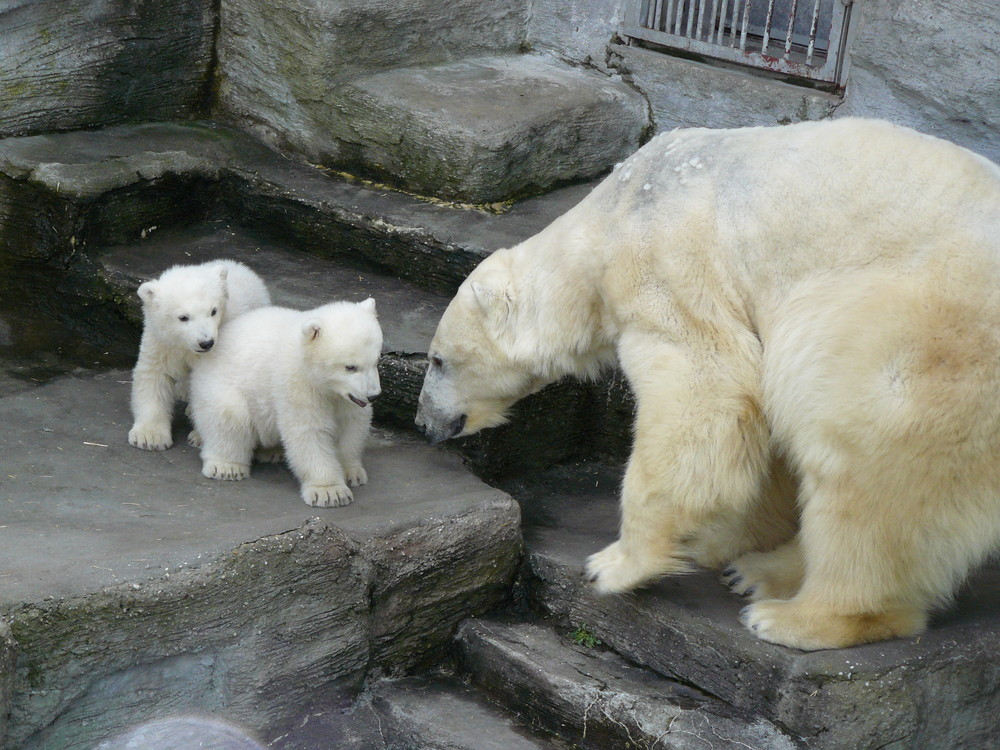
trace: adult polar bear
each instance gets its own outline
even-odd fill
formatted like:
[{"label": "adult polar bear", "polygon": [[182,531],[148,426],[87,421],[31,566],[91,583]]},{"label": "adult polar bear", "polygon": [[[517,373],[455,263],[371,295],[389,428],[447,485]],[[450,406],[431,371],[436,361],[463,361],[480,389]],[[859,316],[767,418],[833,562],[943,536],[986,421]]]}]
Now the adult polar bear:
[{"label": "adult polar bear", "polygon": [[[925,627],[929,613],[1000,540],[1000,168],[964,149],[886,122],[848,119],[769,128],[679,131],[660,135],[623,163],[584,200],[536,236],[487,258],[464,282],[438,325],[416,420],[434,441],[498,425],[513,402],[566,374],[590,375],[617,357],[636,395],[635,440],[621,491],[620,539],[587,560],[588,576],[599,592],[622,592],[695,563],[722,568],[730,586],[754,600],[741,619],[764,640],[805,649],[838,647],[916,633]],[[788,531],[798,513],[799,532]]]}]

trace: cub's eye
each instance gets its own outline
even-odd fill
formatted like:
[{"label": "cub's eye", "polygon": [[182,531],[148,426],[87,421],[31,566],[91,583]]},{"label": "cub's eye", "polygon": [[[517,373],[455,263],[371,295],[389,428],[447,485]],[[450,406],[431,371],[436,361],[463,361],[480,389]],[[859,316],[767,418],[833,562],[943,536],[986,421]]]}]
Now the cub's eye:
[{"label": "cub's eye", "polygon": [[358,371],[358,367],[354,365],[347,365],[346,367],[345,365],[345,370],[352,373]]},{"label": "cub's eye", "polygon": [[178,319],[182,322],[188,322],[189,318],[189,316],[185,315],[181,315]]},{"label": "cub's eye", "polygon": [[443,368],[443,363],[442,359],[438,356],[433,356],[431,359],[431,365],[436,368]]},{"label": "cub's eye", "polygon": [[217,308],[213,308],[211,312],[211,316],[216,316],[217,312]]}]

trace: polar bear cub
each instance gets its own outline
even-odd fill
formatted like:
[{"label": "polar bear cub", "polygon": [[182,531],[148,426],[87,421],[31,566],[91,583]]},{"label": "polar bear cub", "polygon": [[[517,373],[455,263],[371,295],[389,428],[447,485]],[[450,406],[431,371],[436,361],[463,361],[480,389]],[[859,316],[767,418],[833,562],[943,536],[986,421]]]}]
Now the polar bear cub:
[{"label": "polar bear cub", "polygon": [[367,483],[362,457],[372,418],[372,403],[381,393],[377,366],[383,342],[373,298],[360,303],[336,302],[306,312],[272,306],[253,311],[230,323],[217,349],[196,364],[191,381],[191,404],[195,426],[202,439],[203,475],[213,479],[238,480],[248,477],[254,451],[258,446],[267,451],[282,446],[289,466],[300,482],[302,499],[311,506],[343,506],[353,501],[351,487]]},{"label": "polar bear cub", "polygon": [[150,450],[165,450],[173,444],[171,425],[175,401],[187,398],[188,380],[193,362],[218,343],[220,325],[251,310],[270,304],[270,297],[264,282],[247,266],[233,260],[219,260],[197,265],[177,265],[167,270],[157,279],[140,284],[137,292],[142,301],[144,322],[137,363],[133,371],[131,402],[134,423],[129,433],[129,443],[135,447]]}]

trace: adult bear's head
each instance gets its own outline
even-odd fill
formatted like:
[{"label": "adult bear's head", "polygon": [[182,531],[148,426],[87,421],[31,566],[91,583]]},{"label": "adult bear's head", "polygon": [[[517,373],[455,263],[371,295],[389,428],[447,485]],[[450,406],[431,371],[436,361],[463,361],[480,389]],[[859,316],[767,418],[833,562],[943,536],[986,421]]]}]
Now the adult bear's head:
[{"label": "adult bear's head", "polygon": [[514,248],[498,251],[481,263],[466,279],[444,313],[429,349],[429,365],[419,399],[416,422],[432,443],[502,424],[512,404],[566,374],[594,375],[607,354],[606,347],[595,347],[596,290],[566,269],[563,263],[547,263],[530,241]]}]

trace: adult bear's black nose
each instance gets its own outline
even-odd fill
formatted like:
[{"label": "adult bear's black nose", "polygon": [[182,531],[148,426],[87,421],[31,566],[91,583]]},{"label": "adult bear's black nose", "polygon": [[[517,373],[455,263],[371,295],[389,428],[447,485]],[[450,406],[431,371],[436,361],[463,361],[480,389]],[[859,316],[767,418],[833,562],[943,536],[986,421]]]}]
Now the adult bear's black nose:
[{"label": "adult bear's black nose", "polygon": [[213,347],[215,342],[214,339],[210,339],[203,341],[199,341],[199,346],[202,351],[209,351]]}]

